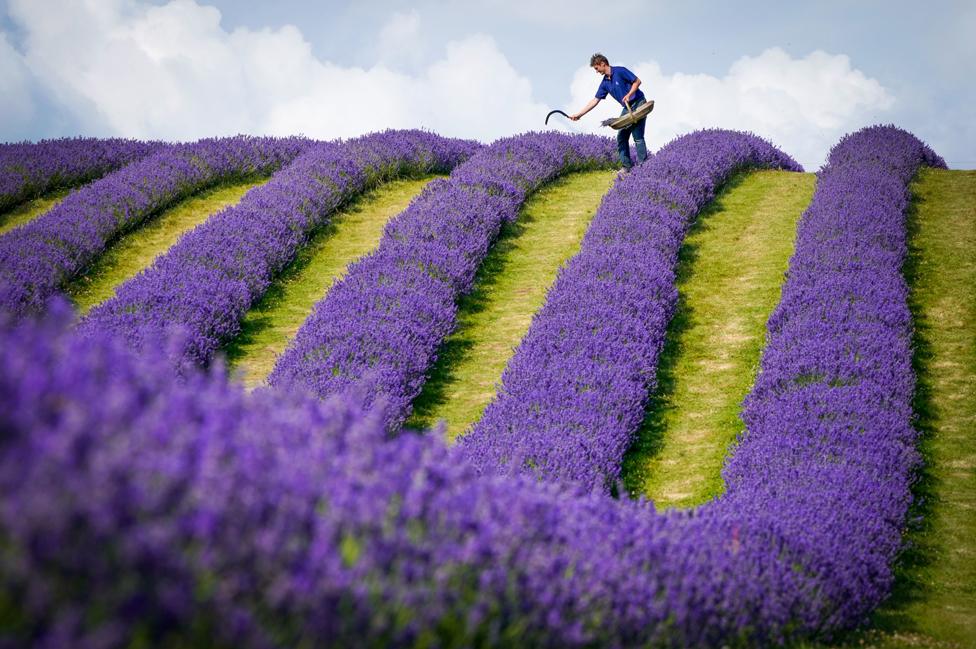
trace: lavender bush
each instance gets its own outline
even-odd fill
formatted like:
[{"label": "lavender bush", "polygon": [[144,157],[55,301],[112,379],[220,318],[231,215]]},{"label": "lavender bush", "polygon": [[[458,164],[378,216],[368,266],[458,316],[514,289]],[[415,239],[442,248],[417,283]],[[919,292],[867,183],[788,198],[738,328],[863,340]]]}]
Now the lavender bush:
[{"label": "lavender bush", "polygon": [[332,214],[352,197],[382,182],[398,176],[450,171],[481,145],[471,141],[447,139],[424,131],[389,131],[365,136],[343,143],[326,143],[315,146],[263,186],[248,193],[237,205],[225,209],[182,237],[179,242],[144,271],[118,288],[115,297],[93,309],[82,325],[84,331],[112,330],[137,345],[157,339],[167,330],[177,326],[184,331],[184,346],[173,350],[175,363],[207,364],[223,342],[237,333],[246,310],[262,296],[273,279],[294,257],[314,229],[327,223]]},{"label": "lavender bush", "polygon": [[779,518],[782,532],[806,558],[806,568],[822,577],[818,597],[829,603],[819,623],[826,629],[849,626],[861,621],[888,593],[892,579],[891,567],[901,544],[901,532],[911,497],[910,487],[917,461],[911,403],[914,387],[908,288],[900,272],[907,253],[905,218],[910,199],[908,185],[920,165],[946,168],[943,160],[909,133],[892,126],[876,126],[849,135],[831,150],[827,166],[819,172],[816,192],[798,227],[797,240],[780,303],[769,320],[767,341],[756,383],[745,402],[743,417],[747,429],[723,472],[728,493],[718,507],[755,516],[758,508]]},{"label": "lavender bush", "polygon": [[35,143],[25,142],[0,145],[0,213],[20,203],[54,190],[79,185],[140,159],[166,145],[159,143],[122,139],[65,138],[53,140],[45,140]]},{"label": "lavender bush", "polygon": [[[168,368],[164,345],[149,346],[137,356],[128,344],[103,333],[83,337],[66,334],[66,313],[44,321],[0,324],[0,526],[4,545],[0,557],[0,646],[101,648],[137,645],[266,647],[321,646],[578,646],[586,644],[635,644],[674,637],[674,625],[661,624],[675,598],[682,597],[682,571],[700,550],[675,563],[674,550],[687,540],[647,506],[519,478],[479,477],[468,465],[456,462],[438,438],[406,435],[387,442],[381,413],[364,413],[353,399],[327,401],[264,389],[250,396],[218,374],[189,373],[180,381]],[[769,543],[745,529],[740,537],[752,560]]]},{"label": "lavender bush", "polygon": [[22,314],[40,308],[66,281],[80,272],[98,256],[114,238],[155,215],[165,208],[197,191],[228,180],[271,173],[306,149],[313,142],[303,138],[261,138],[239,136],[230,138],[208,139],[194,143],[170,146],[111,174],[71,194],[44,215],[0,237],[0,308]]},{"label": "lavender bush", "polygon": [[66,308],[39,322],[0,320],[0,646],[97,648],[135,646],[434,646],[647,647],[762,646],[831,633],[859,622],[886,594],[905,510],[912,467],[910,328],[899,264],[905,253],[906,184],[919,165],[943,162],[913,137],[891,126],[858,131],[835,147],[801,227],[782,302],[769,323],[769,346],[746,412],[749,429],[726,468],[727,494],[695,511],[658,514],[647,501],[618,501],[583,485],[480,472],[433,436],[403,435],[388,440],[382,412],[364,412],[354,396],[328,400],[268,389],[248,395],[219,374],[190,372],[180,381],[169,371],[165,344],[150,345],[139,355],[104,331],[82,336],[69,334]]},{"label": "lavender bush", "polygon": [[497,397],[487,408],[482,419],[459,441],[468,460],[485,471],[529,471],[546,479],[577,481],[599,487],[614,487],[619,477],[622,458],[643,418],[646,400],[653,389],[658,356],[678,298],[674,283],[679,247],[696,215],[731,173],[749,167],[769,167],[801,170],[793,160],[755,135],[711,129],[677,138],[609,191],[581,243],[580,252],[564,267],[503,374]]},{"label": "lavender bush", "polygon": [[378,249],[350,267],[347,276],[335,284],[315,308],[276,365],[268,381],[274,385],[298,383],[323,396],[352,390],[368,405],[378,398],[386,401],[391,431],[403,423],[436,357],[436,349],[455,326],[457,297],[470,289],[474,276],[504,221],[515,219],[528,193],[562,173],[612,164],[613,150],[609,139],[548,133],[522,135],[497,141],[473,156],[445,181],[433,183],[401,214],[388,224]]}]

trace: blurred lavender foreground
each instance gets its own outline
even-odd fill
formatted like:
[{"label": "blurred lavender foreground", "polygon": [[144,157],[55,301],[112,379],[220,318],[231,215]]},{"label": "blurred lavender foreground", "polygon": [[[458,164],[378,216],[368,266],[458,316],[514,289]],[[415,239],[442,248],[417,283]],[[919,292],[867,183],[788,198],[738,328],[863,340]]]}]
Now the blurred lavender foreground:
[{"label": "blurred lavender foreground", "polygon": [[152,217],[170,205],[198,191],[229,180],[271,173],[291,160],[314,142],[303,138],[265,138],[237,136],[228,138],[206,139],[194,143],[169,146],[74,192],[45,214],[0,237],[0,309],[22,314],[38,310],[66,281],[80,272],[98,256],[114,238]]},{"label": "blurred lavender foreground", "polygon": [[183,345],[170,351],[174,364],[193,363],[203,365],[209,362],[222,343],[237,333],[246,310],[264,294],[273,279],[295,256],[315,229],[328,223],[335,211],[355,196],[395,177],[449,172],[482,146],[475,141],[446,138],[419,130],[389,130],[338,143],[318,143],[275,175],[267,184],[248,193],[238,204],[227,208],[182,237],[180,241],[145,270],[119,287],[114,297],[92,310],[81,327],[85,332],[111,330],[137,346],[157,339],[176,326],[184,333]]},{"label": "blurred lavender foreground", "polygon": [[67,188],[91,180],[139,159],[168,145],[156,142],[146,142],[124,139],[65,138],[34,143],[25,142],[0,145],[0,213],[20,203],[54,190]]},{"label": "blurred lavender foreground", "polygon": [[800,637],[823,637],[861,621],[888,591],[915,462],[911,416],[910,323],[900,265],[905,253],[906,186],[918,166],[943,162],[911,135],[892,127],[874,127],[849,136],[834,148],[802,224],[781,305],[769,322],[770,342],[745,414],[749,428],[726,468],[727,495],[693,512],[659,515],[648,502],[620,501],[571,482],[539,481],[529,475],[482,475],[433,436],[403,435],[387,440],[383,412],[364,413],[350,398],[323,401],[294,392],[264,390],[248,395],[217,373],[173,376],[164,353],[148,344],[140,356],[105,332],[72,335],[66,306],[38,322],[4,319],[0,332],[0,646],[72,647],[519,646],[757,646]]}]

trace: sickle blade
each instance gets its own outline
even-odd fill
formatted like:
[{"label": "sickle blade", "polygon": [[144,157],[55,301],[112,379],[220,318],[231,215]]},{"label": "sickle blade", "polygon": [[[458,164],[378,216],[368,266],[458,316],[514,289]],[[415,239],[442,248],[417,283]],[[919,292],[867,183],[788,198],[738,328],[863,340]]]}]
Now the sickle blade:
[{"label": "sickle blade", "polygon": [[545,123],[547,126],[549,118],[554,114],[560,114],[568,118],[570,117],[563,111],[556,109],[558,110],[553,110],[548,113],[545,119]]}]

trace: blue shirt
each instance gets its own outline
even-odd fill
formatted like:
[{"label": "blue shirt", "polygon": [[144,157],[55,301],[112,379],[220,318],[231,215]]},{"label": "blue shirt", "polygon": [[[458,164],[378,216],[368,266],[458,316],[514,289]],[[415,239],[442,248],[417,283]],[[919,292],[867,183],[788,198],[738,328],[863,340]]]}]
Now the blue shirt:
[{"label": "blue shirt", "polygon": [[[628,69],[622,66],[611,66],[611,73],[609,78],[604,77],[596,93],[595,97],[602,100],[609,94],[620,103],[624,105],[622,99],[628,92],[632,84],[637,78],[635,74]],[[646,97],[639,88],[634,94],[630,101],[631,104]]]}]

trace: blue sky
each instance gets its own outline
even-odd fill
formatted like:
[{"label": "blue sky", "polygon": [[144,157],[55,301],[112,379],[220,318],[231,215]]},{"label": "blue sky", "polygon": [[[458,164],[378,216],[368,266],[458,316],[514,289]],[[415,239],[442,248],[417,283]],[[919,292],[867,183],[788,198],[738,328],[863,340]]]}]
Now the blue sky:
[{"label": "blue sky", "polygon": [[[916,133],[957,168],[976,168],[976,126],[971,118],[976,99],[976,2],[621,2],[500,0],[420,2],[325,2],[220,0],[5,0],[0,8],[0,138],[6,141],[70,135],[113,135],[184,140],[239,132],[281,134],[299,132],[319,138],[347,137],[384,127],[424,127],[444,134],[489,139],[539,128],[548,109],[578,110],[592,96],[599,79],[586,65],[595,50],[636,71],[656,105],[647,127],[652,150],[685,131],[712,126],[750,130],[772,140],[810,169],[818,167],[840,135],[872,123],[893,123]],[[555,129],[600,133],[599,120],[619,110],[610,99],[575,125],[559,120]]]}]

